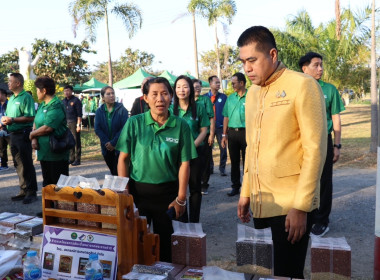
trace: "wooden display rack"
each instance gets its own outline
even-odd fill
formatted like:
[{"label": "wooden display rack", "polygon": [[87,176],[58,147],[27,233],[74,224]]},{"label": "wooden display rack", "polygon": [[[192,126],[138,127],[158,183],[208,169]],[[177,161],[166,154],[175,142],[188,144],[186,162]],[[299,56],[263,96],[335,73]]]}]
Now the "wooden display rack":
[{"label": "wooden display rack", "polygon": [[[117,278],[121,280],[123,275],[128,273],[131,269],[133,265],[138,263],[143,264],[150,265],[159,260],[159,237],[155,234],[148,233],[146,219],[141,217],[134,217],[133,197],[127,194],[117,193],[108,189],[103,189],[99,191],[88,189],[66,187],[56,190],[56,185],[48,185],[42,189],[42,205],[44,225],[54,226],[79,230],[89,231],[113,235],[117,235],[118,261]],[[105,214],[89,213],[59,209],[55,208],[55,201],[60,201],[93,204],[103,206],[110,206],[116,208],[116,216],[113,216]],[[95,222],[113,224],[117,226],[117,229],[112,229],[71,224],[67,224],[59,223],[58,218],[65,218]]]}]

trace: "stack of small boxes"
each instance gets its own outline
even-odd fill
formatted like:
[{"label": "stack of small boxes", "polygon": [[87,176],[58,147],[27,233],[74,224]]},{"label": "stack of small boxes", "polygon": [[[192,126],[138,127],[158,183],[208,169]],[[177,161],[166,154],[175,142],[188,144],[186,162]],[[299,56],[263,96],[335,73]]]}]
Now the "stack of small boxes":
[{"label": "stack of small boxes", "polygon": [[351,279],[351,249],[344,237],[340,238],[321,238],[312,236],[311,251],[311,280],[328,279],[338,279],[342,280],[347,279]]},{"label": "stack of small boxes", "polygon": [[273,244],[271,232],[270,228],[262,229],[256,229],[252,228],[239,224],[238,225],[238,238],[236,242],[236,251],[238,271],[244,273],[250,274],[269,275],[273,275]]}]

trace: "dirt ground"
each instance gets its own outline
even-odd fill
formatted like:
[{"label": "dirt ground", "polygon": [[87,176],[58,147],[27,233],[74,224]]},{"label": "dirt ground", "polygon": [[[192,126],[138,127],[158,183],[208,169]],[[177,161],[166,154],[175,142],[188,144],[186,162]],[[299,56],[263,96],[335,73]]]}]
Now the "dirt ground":
[{"label": "dirt ground", "polygon": [[[334,184],[333,207],[330,219],[330,230],[325,237],[345,237],[352,249],[352,279],[373,279],[375,202],[376,169],[355,169],[341,168],[334,171]],[[236,258],[235,247],[235,242],[237,238],[237,225],[239,221],[236,214],[236,208],[238,200],[238,196],[228,198],[227,193],[230,189],[230,177],[220,177],[216,167],[216,172],[211,176],[209,194],[203,197],[201,213],[201,220],[204,230],[207,235],[207,253],[208,265],[217,265],[226,269],[235,270],[234,262]],[[18,178],[15,170],[12,166],[8,171],[0,172],[0,187],[2,195],[0,197],[0,212],[6,211],[34,215],[41,210],[41,191],[38,192],[39,201],[26,206],[19,202],[11,202],[10,197],[18,193]],[[96,177],[102,185],[105,174],[109,174],[104,161],[86,161],[77,167],[70,167],[70,175],[81,175],[87,177]],[[40,165],[36,162],[37,179],[40,191],[42,181]],[[305,269],[305,278],[310,280],[310,259],[308,254]],[[229,176],[229,165],[226,172]]]}]

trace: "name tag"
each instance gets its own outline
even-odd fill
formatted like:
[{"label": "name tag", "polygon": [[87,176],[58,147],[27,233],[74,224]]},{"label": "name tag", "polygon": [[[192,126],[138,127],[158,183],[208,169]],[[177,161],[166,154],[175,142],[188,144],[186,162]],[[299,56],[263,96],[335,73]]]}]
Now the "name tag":
[{"label": "name tag", "polygon": [[46,109],[42,111],[45,113],[48,111]]},{"label": "name tag", "polygon": [[15,102],[16,105],[20,105],[20,102]]},{"label": "name tag", "polygon": [[169,142],[174,143],[178,143],[179,141],[179,139],[172,138],[170,137],[166,137],[166,141]]},{"label": "name tag", "polygon": [[327,97],[328,96],[324,95],[324,98],[327,99]]}]

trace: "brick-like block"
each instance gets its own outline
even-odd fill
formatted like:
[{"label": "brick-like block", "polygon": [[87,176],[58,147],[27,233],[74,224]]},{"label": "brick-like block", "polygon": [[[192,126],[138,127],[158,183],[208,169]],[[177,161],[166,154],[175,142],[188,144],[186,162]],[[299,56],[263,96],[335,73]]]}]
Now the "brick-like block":
[{"label": "brick-like block", "polygon": [[198,267],[206,266],[207,261],[206,258],[206,235],[202,236],[203,237],[196,236],[182,235],[172,234],[171,238],[172,256],[172,262],[176,264],[182,264],[182,265]]},{"label": "brick-like block", "polygon": [[[90,213],[99,214],[100,212],[100,207],[99,205],[84,203],[78,202],[77,205],[77,211],[79,212]],[[101,227],[101,223],[99,222],[95,222],[83,220],[78,220],[78,225],[80,225],[92,227]]]},{"label": "brick-like block", "polygon": [[185,267],[184,265],[171,263],[158,261],[159,262],[154,263],[153,267],[154,266],[161,268],[170,269],[170,274],[174,277],[178,275],[183,269]]}]

